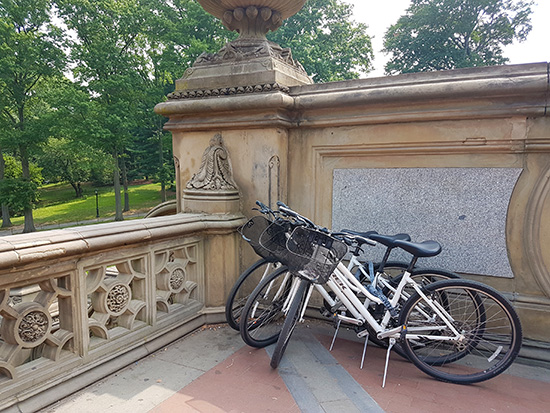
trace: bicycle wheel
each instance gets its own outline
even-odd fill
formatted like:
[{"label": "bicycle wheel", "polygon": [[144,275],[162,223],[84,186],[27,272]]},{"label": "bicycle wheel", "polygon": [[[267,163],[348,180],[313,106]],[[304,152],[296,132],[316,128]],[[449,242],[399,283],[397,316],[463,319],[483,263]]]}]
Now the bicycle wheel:
[{"label": "bicycle wheel", "polygon": [[283,314],[283,307],[288,298],[292,283],[293,278],[284,266],[279,268],[264,278],[251,294],[243,309],[240,321],[240,331],[243,341],[250,346],[258,348],[262,348],[275,342],[278,338],[284,321]]},{"label": "bicycle wheel", "polygon": [[[521,347],[522,333],[519,317],[508,300],[495,290],[483,284],[468,280],[448,280],[431,284],[425,287],[426,297],[440,304],[443,296],[446,303],[442,308],[448,315],[445,321],[419,293],[411,296],[400,313],[399,323],[406,326],[407,335],[401,344],[408,357],[419,369],[437,379],[458,384],[469,384],[491,379],[506,370],[516,358]],[[459,332],[458,338],[451,330],[449,323]]]},{"label": "bicycle wheel", "polygon": [[227,322],[231,328],[239,331],[239,326],[241,314],[245,304],[251,293],[261,280],[280,266],[280,263],[275,263],[263,258],[254,263],[242,273],[233,286],[229,293],[225,307],[225,314]]},{"label": "bicycle wheel", "polygon": [[275,348],[271,360],[270,364],[273,369],[277,368],[289,342],[290,338],[299,319],[302,307],[304,304],[305,296],[308,288],[311,284],[307,280],[299,279],[297,288],[285,320]]}]

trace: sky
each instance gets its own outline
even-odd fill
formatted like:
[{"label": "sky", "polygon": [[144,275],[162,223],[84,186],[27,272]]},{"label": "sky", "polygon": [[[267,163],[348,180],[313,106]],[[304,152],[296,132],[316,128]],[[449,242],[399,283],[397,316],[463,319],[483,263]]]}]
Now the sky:
[{"label": "sky", "polygon": [[[366,76],[370,77],[384,76],[383,68],[388,58],[380,51],[383,47],[383,37],[388,27],[396,22],[410,4],[410,0],[342,0],[345,2],[354,5],[354,20],[367,24],[369,28],[367,32],[372,38],[373,48],[375,54],[374,69]],[[550,0],[538,0],[533,8],[531,19],[533,27],[525,42],[515,43],[504,48],[504,56],[510,59],[509,64],[531,63],[538,62],[550,62],[550,47],[548,43],[550,36]]]}]

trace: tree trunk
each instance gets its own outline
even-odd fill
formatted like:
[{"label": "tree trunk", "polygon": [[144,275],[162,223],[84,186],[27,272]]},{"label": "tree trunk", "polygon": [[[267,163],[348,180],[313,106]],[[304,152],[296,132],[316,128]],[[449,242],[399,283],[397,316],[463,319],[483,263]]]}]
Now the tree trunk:
[{"label": "tree trunk", "polygon": [[9,208],[4,202],[1,206],[2,216],[2,223],[1,227],[3,228],[7,228],[12,226],[13,225],[11,222]]},{"label": "tree trunk", "polygon": [[[10,218],[9,208],[7,204],[3,203],[2,203],[1,207],[2,215],[2,226],[0,227],[4,228],[11,227],[12,225]],[[0,180],[1,182],[4,178],[5,170],[5,164],[2,151],[0,147]]]},{"label": "tree trunk", "polygon": [[118,155],[116,151],[113,153],[114,163],[114,175],[113,179],[114,183],[115,199],[115,221],[121,221],[123,220],[121,196],[120,189],[121,191],[120,177],[119,164]]},{"label": "tree trunk", "polygon": [[[26,181],[30,181],[30,172],[28,154],[26,147],[20,144],[19,148],[21,157],[22,171],[22,178]],[[24,209],[24,226],[23,233],[27,233],[36,231],[34,224],[32,205],[30,205]]]},{"label": "tree trunk", "polygon": [[129,201],[128,182],[127,171],[125,161],[124,159],[121,159],[121,165],[122,179],[124,191],[124,207],[123,212],[126,212],[130,210]]},{"label": "tree trunk", "polygon": [[161,181],[161,201],[162,203],[166,202],[167,199],[166,194],[166,183],[163,181]]},{"label": "tree trunk", "polygon": [[70,182],[70,184],[73,188],[75,191],[75,197],[78,198],[82,198],[83,194],[82,192],[82,188],[80,182]]}]

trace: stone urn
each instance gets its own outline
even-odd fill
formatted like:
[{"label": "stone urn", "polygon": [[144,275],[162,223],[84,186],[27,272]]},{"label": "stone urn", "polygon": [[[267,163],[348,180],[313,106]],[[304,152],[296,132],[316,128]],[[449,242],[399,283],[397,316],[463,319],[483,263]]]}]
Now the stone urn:
[{"label": "stone urn", "polygon": [[306,0],[197,0],[207,12],[220,19],[229,30],[238,32],[241,38],[256,38],[265,39],[265,35],[270,31],[274,31],[279,28],[283,21],[297,13],[305,4]]},{"label": "stone urn", "polygon": [[203,53],[176,83],[176,90],[167,97],[172,100],[213,98],[228,95],[281,91],[286,93],[289,87],[313,83],[300,63],[293,58],[291,50],[280,46],[266,38],[268,32],[277,30],[285,19],[297,13],[307,0],[196,0],[207,12],[220,19],[228,29],[239,33],[239,38],[225,45],[218,53]]}]

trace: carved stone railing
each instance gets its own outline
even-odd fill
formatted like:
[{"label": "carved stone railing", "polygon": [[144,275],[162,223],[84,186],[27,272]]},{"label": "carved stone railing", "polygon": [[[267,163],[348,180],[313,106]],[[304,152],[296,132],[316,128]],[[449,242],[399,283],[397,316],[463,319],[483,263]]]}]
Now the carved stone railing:
[{"label": "carved stone railing", "polygon": [[240,215],[179,214],[171,216],[13,236],[0,238],[0,410],[10,407],[25,411],[45,406],[63,396],[63,391],[56,387],[55,395],[45,390],[80,375],[79,386],[84,385],[155,350],[206,322],[223,321],[222,307],[225,287],[237,273],[237,236],[234,229],[243,222]]}]

